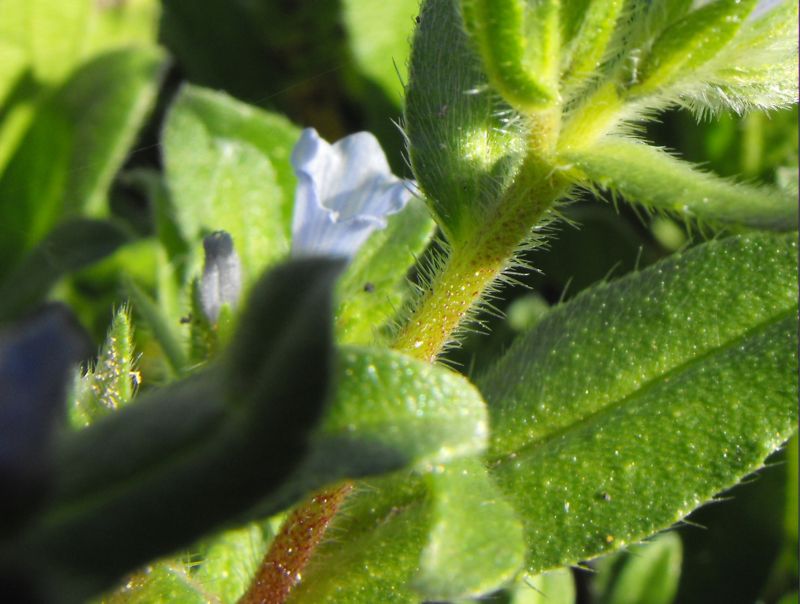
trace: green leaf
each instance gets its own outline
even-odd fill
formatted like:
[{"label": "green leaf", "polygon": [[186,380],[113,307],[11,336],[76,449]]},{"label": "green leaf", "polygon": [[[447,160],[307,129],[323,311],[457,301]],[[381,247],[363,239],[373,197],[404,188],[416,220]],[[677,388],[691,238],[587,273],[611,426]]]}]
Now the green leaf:
[{"label": "green leaf", "polygon": [[169,318],[157,302],[131,279],[126,279],[125,288],[130,298],[133,310],[138,314],[150,330],[155,339],[160,345],[173,376],[178,376],[185,372],[188,365],[187,356],[176,325]]},{"label": "green leaf", "polygon": [[528,540],[530,572],[571,564],[637,540],[671,524],[760,466],[764,458],[794,432],[797,419],[796,295],[797,235],[753,234],[710,242],[615,282],[591,288],[568,303],[554,309],[530,332],[526,333],[478,383],[489,404],[493,428],[490,456],[494,477],[525,519]]},{"label": "green leaf", "polygon": [[434,217],[451,244],[467,238],[470,230],[483,225],[484,217],[494,210],[502,193],[512,181],[524,153],[525,143],[520,124],[512,119],[512,109],[488,89],[488,82],[481,63],[464,31],[455,2],[428,0],[423,4],[413,42],[406,98],[405,125],[409,141],[409,154],[412,167]]},{"label": "green leaf", "polygon": [[716,113],[728,108],[740,113],[753,109],[769,110],[789,107],[797,103],[798,89],[798,57],[797,48],[798,6],[796,2],[784,1],[765,15],[745,22],[740,32],[728,46],[698,71],[697,75],[674,90],[681,102],[701,115],[710,111]]},{"label": "green leaf", "polygon": [[289,232],[295,181],[289,160],[292,148],[299,135],[299,130],[282,117],[241,103],[225,95],[186,85],[173,104],[167,117],[164,135],[166,172],[172,208],[183,238],[196,245],[209,231],[224,230],[230,233],[250,280],[254,279],[264,267],[286,254],[289,248]]},{"label": "green leaf", "polygon": [[511,580],[523,565],[525,554],[522,526],[513,509],[497,490],[482,463],[474,458],[467,458],[448,465],[426,476],[433,494],[433,524],[420,561],[420,569],[413,581],[413,588],[428,600],[444,600],[469,596],[480,596]]},{"label": "green leaf", "polygon": [[337,514],[328,530],[336,539],[324,541],[317,550],[303,574],[303,580],[292,590],[288,602],[292,604],[318,603],[323,604],[371,604],[377,602],[392,604],[416,604],[421,600],[408,586],[419,566],[419,557],[428,537],[432,515],[431,500],[422,481],[404,472],[399,474],[369,481],[347,498],[347,513]]},{"label": "green leaf", "polygon": [[602,63],[605,56],[608,45],[611,40],[618,20],[625,4],[624,0],[593,0],[586,3],[576,35],[564,49],[562,59],[562,74],[565,80],[564,85],[575,87],[582,83],[595,74]]},{"label": "green leaf", "polygon": [[191,576],[189,569],[177,560],[166,560],[148,566],[145,570],[135,574],[131,577],[124,591],[120,590],[101,598],[96,604],[166,604],[170,602],[179,602],[183,604],[208,604],[210,594],[204,592],[201,585]]},{"label": "green leaf", "polygon": [[337,340],[346,343],[371,344],[385,340],[388,321],[397,316],[412,293],[412,285],[408,282],[407,273],[421,255],[433,234],[435,226],[423,204],[414,198],[403,211],[389,217],[387,228],[373,234],[359,252],[339,283],[338,296],[341,301],[336,314]]},{"label": "green leaf", "polygon": [[798,223],[798,210],[795,197],[774,187],[735,183],[701,171],[661,150],[646,144],[621,137],[608,136],[588,148],[564,154],[564,160],[572,163],[590,179],[603,188],[620,194],[628,201],[641,204],[650,210],[670,212],[685,218],[721,226],[746,226],[764,229],[783,230],[796,230]]},{"label": "green leaf", "polygon": [[62,277],[107,257],[130,240],[128,233],[112,222],[84,219],[71,219],[57,226],[31,251],[24,257],[17,268],[5,277],[0,284],[0,322],[17,317],[42,301],[56,282]]},{"label": "green leaf", "polygon": [[478,50],[491,83],[502,96],[513,106],[523,111],[532,111],[548,105],[557,98],[558,59],[560,52],[559,7],[557,2],[550,0],[531,2],[524,0],[461,0],[461,10],[465,26]]},{"label": "green leaf", "polygon": [[636,95],[648,94],[685,78],[712,58],[726,46],[740,29],[742,23],[756,5],[756,0],[715,0],[691,12],[667,28],[655,42],[649,52],[642,61],[641,67],[635,77],[635,83],[629,90],[629,94]]},{"label": "green leaf", "polygon": [[212,540],[208,547],[202,551],[203,562],[195,574],[195,580],[202,585],[206,593],[215,595],[223,603],[235,604],[246,591],[262,560],[267,548],[268,539],[271,535],[264,528],[255,522],[244,527],[224,532]]},{"label": "green leaf", "polygon": [[8,545],[24,566],[37,569],[37,582],[66,602],[77,602],[102,589],[145,562],[190,544],[204,534],[235,522],[284,483],[306,451],[308,434],[319,420],[328,389],[332,349],[331,302],[333,279],[340,269],[339,262],[310,258],[280,265],[254,287],[239,330],[222,365],[198,373],[191,378],[139,397],[137,402],[80,431],[66,435],[59,447],[57,480],[49,505],[17,542]]},{"label": "green leaf", "polygon": [[524,550],[518,521],[510,507],[489,478],[481,462],[474,458],[466,458],[422,476],[403,473],[367,482],[347,499],[346,512],[336,516],[329,530],[336,538],[322,544],[304,573],[303,580],[292,593],[289,602],[368,604],[375,602],[414,603],[424,600],[481,594],[495,589],[510,579],[519,568]]},{"label": "green leaf", "polygon": [[116,411],[129,403],[133,398],[136,377],[133,354],[133,336],[129,309],[123,305],[114,315],[105,341],[95,364],[87,372],[85,376],[79,376],[77,394],[68,409],[69,419],[73,427],[86,427],[101,417]]},{"label": "green leaf", "polygon": [[37,80],[50,83],[61,81],[79,64],[105,51],[135,43],[139,45],[150,44],[154,45],[159,5],[153,0],[131,0],[118,4],[78,0],[71,2],[60,2],[56,0],[4,0],[0,6],[0,40],[23,50]]},{"label": "green leaf", "polygon": [[155,50],[127,49],[105,54],[82,66],[39,110],[28,132],[0,178],[0,211],[4,217],[0,227],[0,252],[4,258],[3,268],[8,270],[64,216],[83,212],[95,216],[104,213],[107,190],[115,173],[122,164],[135,137],[154,100],[164,65],[163,55]]},{"label": "green leaf", "polygon": [[428,470],[435,465],[484,452],[487,443],[488,429],[485,406],[477,390],[461,375],[444,368],[436,367],[390,350],[344,347],[340,356],[338,368],[338,389],[319,427],[311,438],[310,452],[288,486],[289,499],[343,478],[355,478],[409,468]]},{"label": "green leaf", "polygon": [[675,598],[679,583],[682,558],[682,547],[680,538],[676,532],[667,532],[656,536],[651,541],[631,546],[624,551],[598,561],[597,576],[598,583],[604,584],[599,602],[603,604],[670,604]]}]

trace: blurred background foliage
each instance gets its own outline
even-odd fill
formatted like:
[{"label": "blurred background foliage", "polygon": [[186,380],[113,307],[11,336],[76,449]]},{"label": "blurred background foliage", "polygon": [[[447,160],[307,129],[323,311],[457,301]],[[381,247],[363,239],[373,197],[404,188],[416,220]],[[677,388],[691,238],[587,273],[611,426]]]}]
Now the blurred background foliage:
[{"label": "blurred background foliage", "polygon": [[[242,101],[280,113],[301,127],[315,127],[329,141],[362,129],[377,134],[396,172],[409,175],[400,125],[410,39],[418,9],[418,0],[83,0],[0,0],[0,271],[0,293],[19,289],[19,271],[36,261],[37,248],[63,259],[59,269],[20,298],[17,305],[0,305],[0,322],[14,319],[47,293],[70,303],[99,344],[109,324],[112,308],[122,305],[126,280],[132,279],[154,293],[165,261],[153,237],[156,230],[155,199],[162,194],[162,124],[166,108],[184,82],[220,90]],[[627,273],[709,236],[663,216],[638,215],[627,205],[595,202],[586,197],[562,208],[563,220],[554,226],[548,246],[530,253],[527,260],[536,270],[504,289],[477,329],[447,360],[453,366],[470,375],[508,346],[514,335],[532,326],[551,304],[570,297],[595,282]],[[698,510],[675,533],[684,544],[676,602],[797,602],[797,437],[787,449],[773,456],[767,468],[716,503]],[[742,116],[728,114],[700,124],[686,111],[672,110],[642,135],[720,174],[797,189],[797,107],[790,111]],[[576,570],[579,601],[648,601],[617,599],[610,585],[617,575],[608,570],[595,574]],[[57,226],[68,220],[104,220],[88,227],[79,243],[59,239]],[[148,329],[136,329],[136,349],[146,358],[160,354]],[[159,382],[160,367],[144,364],[144,384]],[[618,573],[625,559],[597,564]]]}]

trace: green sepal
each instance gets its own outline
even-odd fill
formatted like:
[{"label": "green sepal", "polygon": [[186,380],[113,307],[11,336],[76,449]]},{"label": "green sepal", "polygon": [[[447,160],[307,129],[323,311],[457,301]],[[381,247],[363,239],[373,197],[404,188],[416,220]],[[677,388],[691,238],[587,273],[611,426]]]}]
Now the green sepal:
[{"label": "green sepal", "polygon": [[409,156],[412,168],[434,218],[450,243],[455,245],[468,238],[473,230],[479,229],[495,209],[503,193],[514,179],[525,152],[526,142],[522,126],[514,117],[511,107],[490,90],[481,62],[465,32],[455,1],[427,0],[422,6],[412,46],[404,123],[409,142]]},{"label": "green sepal", "polygon": [[[489,404],[493,427],[490,457],[494,477],[525,520],[529,548],[530,573],[579,561],[634,542],[681,519],[703,502],[760,467],[764,459],[795,431],[797,418],[796,295],[797,235],[751,234],[708,243],[615,282],[592,288],[551,312],[531,331],[525,334],[478,383]],[[669,479],[680,472],[680,482]]]},{"label": "green sepal", "polygon": [[282,493],[259,511],[263,514],[272,513],[300,495],[341,479],[350,479],[408,468],[426,471],[437,465],[485,451],[488,435],[487,415],[484,402],[474,386],[461,375],[441,367],[435,367],[394,351],[356,347],[343,347],[338,362],[338,388],[324,417],[310,439],[310,451]]},{"label": "green sepal", "polygon": [[538,110],[551,104],[558,98],[557,82],[560,45],[559,3],[554,0],[531,2],[524,0],[461,0],[461,11],[464,23],[482,59],[485,70],[492,85],[509,104],[523,112]]},{"label": "green sepal", "polygon": [[663,31],[643,59],[641,66],[634,78],[635,84],[627,91],[630,96],[640,96],[662,89],[687,77],[722,50],[736,35],[745,19],[756,5],[757,0],[715,0],[691,12]]}]

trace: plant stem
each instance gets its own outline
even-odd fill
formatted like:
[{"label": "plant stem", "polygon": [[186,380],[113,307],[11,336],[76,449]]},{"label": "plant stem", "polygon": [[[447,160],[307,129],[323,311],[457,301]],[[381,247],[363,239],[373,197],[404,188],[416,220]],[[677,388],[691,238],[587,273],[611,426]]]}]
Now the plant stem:
[{"label": "plant stem", "polygon": [[291,590],[301,579],[302,573],[307,563],[323,536],[340,505],[351,491],[354,484],[349,482],[320,492],[294,510],[284,523],[279,533],[273,541],[267,554],[260,565],[259,570],[245,595],[239,600],[239,604],[283,604],[287,599]]},{"label": "plant stem", "polygon": [[488,221],[464,242],[453,246],[450,256],[432,281],[410,317],[395,338],[392,348],[432,363],[453,338],[456,332],[468,318],[478,302],[491,289],[502,272],[510,263],[515,252],[556,199],[565,193],[568,183],[563,176],[553,171],[551,167],[531,158],[520,171],[522,177],[510,188],[493,220]]}]

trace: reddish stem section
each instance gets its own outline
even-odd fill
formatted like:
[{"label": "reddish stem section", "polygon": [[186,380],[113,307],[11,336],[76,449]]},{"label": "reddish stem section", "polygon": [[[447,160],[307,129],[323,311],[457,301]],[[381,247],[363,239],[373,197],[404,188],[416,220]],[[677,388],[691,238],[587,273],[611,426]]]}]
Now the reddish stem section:
[{"label": "reddish stem section", "polygon": [[302,572],[314,551],[322,539],[327,528],[339,507],[353,488],[352,483],[346,483],[337,487],[320,492],[294,510],[284,522],[280,532],[275,538],[246,594],[240,599],[239,604],[283,604],[287,600],[291,590],[301,579]]}]

